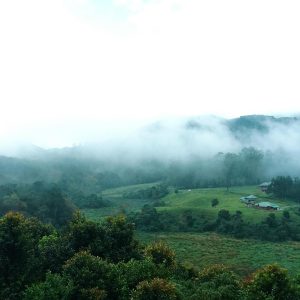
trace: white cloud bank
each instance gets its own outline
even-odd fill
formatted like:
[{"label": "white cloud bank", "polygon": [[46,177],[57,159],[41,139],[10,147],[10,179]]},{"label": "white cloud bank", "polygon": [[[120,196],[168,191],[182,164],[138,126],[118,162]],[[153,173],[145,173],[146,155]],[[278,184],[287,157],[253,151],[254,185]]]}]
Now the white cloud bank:
[{"label": "white cloud bank", "polygon": [[0,141],[22,139],[44,146],[58,146],[82,141],[92,126],[97,132],[97,126],[119,122],[120,126],[124,127],[124,120],[143,120],[165,116],[213,114],[225,116],[233,116],[255,113],[294,113],[300,111],[300,42],[299,38],[300,24],[300,1],[250,1],[148,0],[82,1],[2,0],[0,4]]}]

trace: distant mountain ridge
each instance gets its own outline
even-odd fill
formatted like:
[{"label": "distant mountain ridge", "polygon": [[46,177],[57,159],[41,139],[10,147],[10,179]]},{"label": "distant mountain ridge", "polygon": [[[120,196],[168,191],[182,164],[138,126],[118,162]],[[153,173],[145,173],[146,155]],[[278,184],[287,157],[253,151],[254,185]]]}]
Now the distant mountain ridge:
[{"label": "distant mountain ridge", "polygon": [[[211,117],[214,119],[225,127],[234,137],[240,141],[243,141],[253,134],[260,134],[262,135],[270,133],[270,132],[274,126],[279,126],[300,125],[300,117],[278,117],[266,115],[244,115],[237,118],[228,119],[224,119],[216,117]],[[200,116],[199,118],[192,118],[186,121],[185,125],[186,129],[191,130],[199,131],[204,130],[212,130],[203,120]]]},{"label": "distant mountain ridge", "polygon": [[[144,147],[147,142],[156,144],[156,140],[165,140],[170,139],[174,140],[181,139],[183,143],[190,143],[190,147],[193,147],[193,137],[199,137],[202,133],[205,137],[210,134],[218,139],[229,139],[234,142],[244,143],[254,136],[262,139],[264,136],[270,134],[274,128],[282,128],[282,131],[293,126],[298,126],[300,131],[300,117],[278,117],[266,115],[245,115],[237,118],[227,119],[214,116],[204,116],[174,119],[170,122],[167,120],[163,120],[150,124],[146,127],[140,128],[127,137],[121,136],[113,141],[112,145],[101,144],[96,141],[91,145],[88,144],[69,147],[45,149],[32,144],[26,144],[20,145],[14,149],[13,146],[7,148],[4,153],[0,147],[0,155],[12,157],[17,157],[31,159],[47,159],[69,157],[76,157],[85,158],[87,153],[93,154],[95,151],[90,151],[93,147],[100,150],[105,148],[114,149],[113,154],[118,155],[115,151],[119,148],[120,149],[125,145],[130,148],[130,142],[141,148]],[[127,148],[124,152],[131,152]],[[210,142],[209,138],[206,143]],[[157,147],[160,147],[158,142]]]},{"label": "distant mountain ridge", "polygon": [[244,129],[255,129],[263,132],[269,129],[268,125],[273,124],[271,123],[278,124],[287,125],[293,123],[297,123],[300,119],[296,117],[278,117],[262,115],[246,115],[238,118],[231,119],[227,121],[227,123],[231,131],[238,131]]}]

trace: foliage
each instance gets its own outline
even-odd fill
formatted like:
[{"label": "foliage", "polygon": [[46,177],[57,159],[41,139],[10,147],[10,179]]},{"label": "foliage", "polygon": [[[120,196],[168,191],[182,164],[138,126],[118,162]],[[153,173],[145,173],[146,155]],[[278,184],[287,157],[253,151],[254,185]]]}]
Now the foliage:
[{"label": "foliage", "polygon": [[[109,299],[113,300],[146,299],[247,299],[299,299],[299,278],[290,279],[286,271],[277,266],[268,266],[256,272],[249,279],[244,281],[244,286],[235,273],[223,266],[206,266],[199,272],[194,269],[176,262],[174,252],[162,242],[157,242],[146,246],[142,255],[137,242],[133,237],[133,225],[127,222],[124,216],[112,217],[101,223],[96,223],[86,220],[80,213],[75,214],[71,223],[63,230],[59,231],[53,227],[43,224],[35,218],[27,218],[18,213],[9,213],[0,219],[0,281],[1,285],[0,294],[0,299],[66,299]],[[219,214],[222,220],[230,221],[231,215],[224,211]],[[278,223],[270,214],[268,222],[273,226]],[[289,222],[288,217],[284,216],[285,222]],[[216,238],[212,243],[216,246]],[[231,252],[234,247],[230,247]]]},{"label": "foliage", "polygon": [[167,278],[170,274],[169,270],[163,265],[157,265],[152,261],[146,258],[141,260],[135,260],[133,259],[127,262],[122,262],[117,264],[117,269],[121,277],[125,278],[127,289],[130,290],[134,289],[139,283],[146,280],[150,280],[156,277],[163,278]]},{"label": "foliage", "polygon": [[117,299],[119,291],[118,292],[118,287],[123,287],[118,281],[117,275],[113,272],[113,266],[99,257],[94,256],[89,253],[84,251],[76,253],[73,257],[66,262],[63,268],[63,273],[65,277],[70,279],[73,283],[72,295],[72,299],[85,299],[86,295],[90,295],[90,296],[94,293],[99,294],[100,299],[104,299],[104,295],[107,295],[108,299]]},{"label": "foliage", "polygon": [[28,215],[37,217],[44,222],[53,224],[58,227],[65,225],[71,218],[74,211],[74,207],[56,184],[46,184],[43,182],[38,181],[30,185],[16,186],[18,185],[8,185],[0,186],[0,214],[4,214],[10,211],[17,211],[28,214]]},{"label": "foliage", "polygon": [[297,178],[292,179],[290,176],[278,176],[274,178],[273,178],[270,185],[269,186],[267,191],[269,194],[273,194],[274,196],[284,198],[284,199],[288,198],[293,200],[299,202],[300,192],[300,180]]},{"label": "foliage", "polygon": [[104,223],[100,224],[88,220],[83,216],[79,213],[75,214],[73,219],[70,223],[66,232],[68,238],[74,251],[87,250],[93,254],[104,258],[114,262],[123,261],[127,261],[134,257],[139,257],[139,252],[138,243],[134,237],[134,226],[132,223],[128,223],[125,216],[108,217]]},{"label": "foliage", "polygon": [[138,190],[130,192],[127,192],[123,194],[123,197],[127,199],[159,199],[165,196],[169,193],[167,185],[163,184],[158,184],[160,185],[153,186],[149,188],[143,189]]},{"label": "foliage", "polygon": [[32,285],[31,287],[27,288],[24,294],[24,300],[66,300],[71,299],[72,292],[73,288],[73,282],[58,274],[47,273],[45,281],[38,283]]},{"label": "foliage", "polygon": [[134,224],[127,222],[126,217],[121,215],[114,217],[109,217],[103,225],[106,234],[104,240],[102,241],[104,245],[104,256],[114,262],[123,261],[127,261],[133,258],[137,258],[140,256],[138,244],[137,240],[134,237]]},{"label": "foliage", "polygon": [[285,299],[298,299],[300,295],[296,288],[293,284],[290,278],[288,277],[287,270],[283,269],[276,265],[268,265],[253,274],[251,279],[246,282],[247,292],[247,299],[251,300],[268,299],[278,300]]},{"label": "foliage", "polygon": [[20,292],[29,282],[39,279],[41,275],[38,268],[39,263],[38,256],[38,243],[41,238],[51,233],[52,229],[50,227],[43,224],[34,218],[25,218],[22,214],[10,212],[2,218],[0,220],[0,298],[2,299],[13,298],[11,299],[17,298]]},{"label": "foliage", "polygon": [[155,278],[150,281],[144,281],[139,284],[133,294],[133,300],[175,300],[180,299],[179,295],[176,289],[175,285],[163,279],[157,278]]},{"label": "foliage", "polygon": [[57,272],[61,272],[63,263],[68,259],[74,254],[75,250],[71,247],[70,242],[65,236],[60,235],[56,232],[49,235],[44,236],[39,240],[38,247],[38,256],[39,260],[40,268],[46,271]]},{"label": "foliage", "polygon": [[219,203],[218,199],[217,198],[213,198],[215,199],[212,199],[211,204],[212,207],[216,207]]},{"label": "foliage", "polygon": [[142,207],[141,212],[139,212],[130,216],[132,220],[139,229],[147,231],[158,231],[163,229],[164,228],[162,223],[160,219],[161,219],[158,213],[156,208],[151,205],[147,204]]},{"label": "foliage", "polygon": [[71,198],[75,205],[79,208],[94,208],[94,209],[106,207],[112,206],[109,200],[103,198],[101,194],[94,194],[96,193],[86,195],[82,192],[72,193],[70,191]]},{"label": "foliage", "polygon": [[225,267],[221,265],[216,265],[206,268],[200,272],[199,277],[195,280],[194,285],[195,286],[193,294],[190,299],[199,299],[221,300],[242,299],[243,293],[238,279],[236,275]]},{"label": "foliage", "polygon": [[173,266],[175,262],[175,254],[166,244],[161,241],[157,242],[155,242],[147,246],[144,251],[146,257],[148,258],[156,264],[162,264],[169,267]]}]

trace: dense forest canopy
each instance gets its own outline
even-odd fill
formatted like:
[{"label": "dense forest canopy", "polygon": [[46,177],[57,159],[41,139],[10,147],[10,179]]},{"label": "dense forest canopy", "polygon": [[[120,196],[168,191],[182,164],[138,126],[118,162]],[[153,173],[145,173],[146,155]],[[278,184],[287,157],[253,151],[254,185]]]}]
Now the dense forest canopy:
[{"label": "dense forest canopy", "polygon": [[26,218],[18,213],[9,213],[0,219],[0,299],[53,300],[68,299],[121,299],[148,300],[213,299],[217,300],[224,299],[250,300],[255,299],[300,299],[300,288],[298,279],[289,275],[286,270],[277,265],[269,265],[246,277],[242,278],[223,265],[212,265],[200,270],[185,266],[176,260],[175,252],[162,242],[157,242],[147,245],[140,244],[134,237],[134,226],[126,220],[123,216],[111,217],[101,223],[97,223],[86,220],[83,216],[77,213],[61,232],[32,218]]}]

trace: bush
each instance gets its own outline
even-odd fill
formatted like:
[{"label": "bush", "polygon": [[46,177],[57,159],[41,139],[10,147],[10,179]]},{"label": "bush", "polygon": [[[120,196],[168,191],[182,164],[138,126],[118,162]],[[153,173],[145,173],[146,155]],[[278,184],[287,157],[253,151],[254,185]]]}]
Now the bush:
[{"label": "bush", "polygon": [[150,281],[144,281],[139,284],[136,289],[133,293],[133,295],[132,299],[135,300],[175,300],[180,299],[178,291],[176,289],[175,285],[166,280],[158,278],[155,278]]},{"label": "bush", "polygon": [[155,263],[156,264],[162,264],[166,266],[173,266],[175,263],[175,255],[174,251],[169,248],[166,244],[160,241],[149,245],[145,248],[145,256]]},{"label": "bush", "polygon": [[56,274],[48,273],[44,282],[35,284],[28,288],[26,290],[24,294],[24,300],[65,300],[70,299],[73,287],[72,282],[64,277],[60,275]]},{"label": "bush", "polygon": [[280,267],[276,265],[268,265],[253,274],[251,279],[246,282],[247,299],[252,300],[259,300],[270,299],[274,300],[291,299],[299,299],[300,295],[297,291],[295,287],[288,276],[287,270]]},{"label": "bush", "polygon": [[216,300],[223,300],[242,299],[243,296],[237,276],[231,271],[223,265],[213,265],[215,266],[208,267],[201,271],[198,278],[194,281],[195,287],[195,291],[191,298],[196,300],[200,299],[207,300],[205,299]]}]

